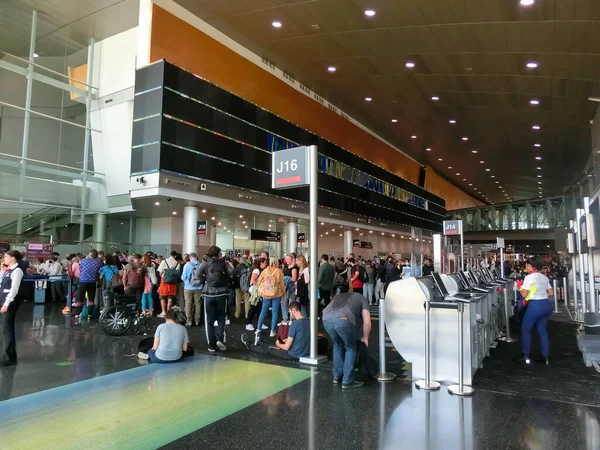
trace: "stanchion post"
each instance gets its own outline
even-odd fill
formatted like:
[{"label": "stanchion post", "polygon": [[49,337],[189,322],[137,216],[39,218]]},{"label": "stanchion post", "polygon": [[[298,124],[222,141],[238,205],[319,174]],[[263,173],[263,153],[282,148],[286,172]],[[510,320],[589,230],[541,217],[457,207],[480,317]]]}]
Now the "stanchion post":
[{"label": "stanchion post", "polygon": [[568,293],[567,276],[563,277],[563,298],[565,306],[566,307],[568,307]]},{"label": "stanchion post", "polygon": [[381,299],[379,303],[379,359],[380,365],[379,372],[375,378],[379,381],[390,381],[394,379],[397,375],[387,372],[386,371],[385,339],[385,334],[386,330],[385,325],[385,299]]},{"label": "stanchion post", "polygon": [[425,305],[425,380],[420,380],[415,383],[416,387],[419,389],[427,391],[439,390],[441,385],[435,381],[431,381],[430,356],[430,302],[426,300]]},{"label": "stanchion post", "polygon": [[553,281],[554,305],[554,312],[557,313],[559,312],[558,307],[558,296],[557,285],[557,281],[555,278]]},{"label": "stanchion post", "polygon": [[463,322],[464,318],[464,303],[458,302],[458,344],[458,384],[449,386],[448,391],[450,394],[460,396],[469,396],[474,394],[475,390],[470,386],[464,386],[464,335],[463,337],[464,330],[464,326]]},{"label": "stanchion post", "polygon": [[[508,300],[507,293],[505,288],[503,288],[504,306],[505,311],[506,333],[505,337],[500,338],[501,341],[510,343],[518,341],[517,339],[511,337],[510,322],[510,316]],[[516,299],[516,294],[515,297]]]}]

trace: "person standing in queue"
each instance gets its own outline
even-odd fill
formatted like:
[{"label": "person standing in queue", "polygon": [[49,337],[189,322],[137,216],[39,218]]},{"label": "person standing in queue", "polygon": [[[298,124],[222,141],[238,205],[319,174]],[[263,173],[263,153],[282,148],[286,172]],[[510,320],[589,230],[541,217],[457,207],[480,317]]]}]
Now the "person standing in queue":
[{"label": "person standing in queue", "polygon": [[363,282],[361,278],[361,270],[361,266],[357,264],[355,259],[351,258],[348,261],[349,266],[348,271],[350,275],[349,280],[353,292],[360,293],[358,294],[363,294]]},{"label": "person standing in queue", "polygon": [[[226,323],[227,305],[229,294],[230,285],[234,275],[233,267],[220,256],[221,250],[218,246],[211,246],[208,250],[206,263],[200,265],[199,279],[204,283],[203,295],[204,299],[205,321],[205,327],[208,344],[208,352],[214,354],[218,350],[226,352],[227,348],[224,343],[226,335],[225,329]],[[217,332],[215,333],[214,322],[217,321]]]},{"label": "person standing in queue", "polygon": [[4,253],[3,261],[4,269],[2,275],[0,285],[0,304],[2,304],[0,311],[2,318],[3,336],[5,348],[4,354],[0,358],[0,366],[11,366],[17,363],[15,328],[15,323],[16,313],[20,305],[20,301],[17,296],[24,275],[22,270],[19,266],[22,256],[17,250],[10,250]]},{"label": "person standing in queue", "polygon": [[332,302],[323,310],[323,324],[334,343],[333,354],[333,384],[342,384],[342,389],[351,389],[363,386],[363,381],[355,381],[355,367],[357,356],[357,342],[362,342],[368,347],[368,341],[371,328],[371,321],[368,301],[363,295],[354,292],[350,293],[339,294],[333,298]]},{"label": "person standing in queue", "polygon": [[546,329],[548,320],[553,312],[553,306],[549,299],[554,293],[548,278],[540,272],[542,264],[537,258],[533,257],[527,260],[526,268],[528,275],[526,276],[520,289],[520,293],[527,302],[526,311],[522,323],[522,355],[516,360],[530,365],[531,335],[532,328],[535,326],[540,337],[541,344],[542,358],[538,361],[549,365],[549,341],[548,334]]}]

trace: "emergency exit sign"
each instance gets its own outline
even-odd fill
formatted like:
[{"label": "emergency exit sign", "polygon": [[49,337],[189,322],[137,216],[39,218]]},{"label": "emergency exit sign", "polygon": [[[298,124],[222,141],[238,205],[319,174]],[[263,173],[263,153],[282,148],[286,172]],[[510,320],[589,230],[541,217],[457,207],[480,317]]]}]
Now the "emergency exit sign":
[{"label": "emergency exit sign", "polygon": [[310,166],[309,161],[309,147],[304,146],[272,152],[272,189],[281,189],[305,186],[309,185],[309,170]]}]

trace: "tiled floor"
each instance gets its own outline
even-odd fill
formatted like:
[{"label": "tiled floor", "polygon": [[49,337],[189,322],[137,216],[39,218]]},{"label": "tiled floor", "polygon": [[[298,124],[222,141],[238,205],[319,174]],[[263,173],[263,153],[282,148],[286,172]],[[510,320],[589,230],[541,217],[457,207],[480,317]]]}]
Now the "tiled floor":
[{"label": "tiled floor", "polygon": [[[553,323],[550,329],[555,338],[552,351],[561,352],[554,367],[516,367],[509,358],[519,347],[500,347],[486,362],[474,381],[477,391],[473,398],[460,399],[450,396],[444,387],[439,392],[427,393],[416,390],[411,382],[398,379],[387,384],[374,383],[347,393],[331,383],[330,363],[315,370],[247,353],[237,339],[244,326],[231,326],[226,358],[204,355],[205,340],[203,327],[190,329],[191,339],[199,353],[190,360],[169,366],[143,365],[130,355],[135,352],[140,336],[110,338],[100,333],[95,325],[73,326],[60,315],[60,308],[49,305],[42,309],[24,305],[18,315],[19,365],[0,369],[0,449],[116,448],[231,449],[415,449],[498,449],[559,450],[600,448],[600,408],[595,407],[597,373],[579,363],[570,324]],[[389,369],[400,374],[403,366],[400,356],[388,348]]]}]

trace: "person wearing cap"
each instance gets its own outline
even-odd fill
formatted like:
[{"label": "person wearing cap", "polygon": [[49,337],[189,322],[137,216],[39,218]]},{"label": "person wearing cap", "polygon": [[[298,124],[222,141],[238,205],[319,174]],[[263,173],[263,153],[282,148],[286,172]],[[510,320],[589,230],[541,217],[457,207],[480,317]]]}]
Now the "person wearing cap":
[{"label": "person wearing cap", "polygon": [[201,322],[202,312],[202,300],[201,296],[203,286],[198,278],[199,277],[194,277],[194,273],[199,271],[200,265],[201,263],[198,261],[196,253],[190,253],[189,256],[190,260],[185,264],[181,278],[184,283],[184,296],[186,319],[187,317],[186,326],[189,327],[192,325],[192,317],[194,317],[194,322],[195,326],[199,326]]}]

